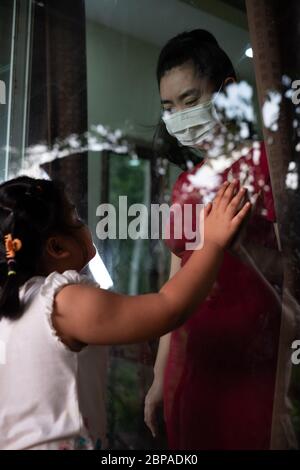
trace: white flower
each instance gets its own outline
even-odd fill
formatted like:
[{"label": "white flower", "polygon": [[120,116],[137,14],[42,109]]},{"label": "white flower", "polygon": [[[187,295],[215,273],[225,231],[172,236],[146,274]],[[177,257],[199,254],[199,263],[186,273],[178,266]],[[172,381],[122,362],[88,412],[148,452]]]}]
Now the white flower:
[{"label": "white flower", "polygon": [[278,130],[278,121],[280,113],[280,104],[282,100],[282,97],[280,93],[275,91],[269,91],[265,102],[262,108],[262,112],[263,120],[265,127],[273,131]]},{"label": "white flower", "polygon": [[196,189],[205,188],[209,191],[211,190],[215,190],[219,187],[222,182],[221,176],[217,174],[212,168],[207,165],[198,169],[196,173],[188,176],[190,182]]},{"label": "white flower", "polygon": [[286,184],[287,188],[294,190],[297,190],[298,188],[298,174],[296,173],[288,173],[286,177]]},{"label": "white flower", "polygon": [[230,120],[253,122],[255,121],[255,118],[252,101],[253,93],[252,87],[245,81],[242,81],[238,83],[233,83],[227,86],[226,93],[217,93],[214,99],[217,109],[223,110],[225,112],[225,116]]}]

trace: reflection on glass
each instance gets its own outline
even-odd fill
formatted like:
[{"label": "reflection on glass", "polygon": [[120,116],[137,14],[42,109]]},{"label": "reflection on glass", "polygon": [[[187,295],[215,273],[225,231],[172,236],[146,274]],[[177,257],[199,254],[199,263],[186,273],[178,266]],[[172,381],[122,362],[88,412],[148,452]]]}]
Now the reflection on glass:
[{"label": "reflection on glass", "polygon": [[96,254],[94,258],[90,261],[88,266],[95,280],[100,286],[100,287],[104,289],[108,289],[112,287],[113,283],[111,278],[98,252],[98,250],[96,250]]},{"label": "reflection on glass", "polygon": [[1,93],[0,106],[0,182],[4,181],[7,177],[8,167],[8,156],[7,147],[9,144],[7,140],[8,139],[10,123],[10,118],[11,94],[10,96],[11,88],[12,58],[11,54],[13,41],[12,37],[13,21],[14,7],[15,1],[5,0],[0,3],[0,89]]},{"label": "reflection on glass", "polygon": [[[98,252],[89,268],[101,286],[133,295],[156,290],[168,275],[170,252],[175,251],[183,264],[188,256],[175,241],[169,248],[152,240],[121,238],[101,240],[97,237],[97,208],[102,203],[112,204],[119,213],[119,196],[127,196],[127,206],[138,203],[149,207],[152,202],[170,202],[177,198],[182,203],[199,199],[205,203],[211,201],[223,180],[236,178],[246,187],[253,206],[252,220],[241,234],[233,250],[227,253],[220,281],[205,304],[206,320],[199,316],[173,335],[170,360],[168,366],[166,384],[180,383],[179,391],[167,398],[166,415],[171,446],[182,438],[182,445],[188,446],[188,439],[198,439],[197,447],[242,446],[245,419],[253,420],[248,443],[268,428],[264,436],[270,432],[271,408],[270,396],[274,397],[274,336],[278,335],[278,316],[271,316],[284,305],[294,321],[299,308],[295,295],[283,286],[283,270],[294,275],[298,245],[298,224],[290,224],[291,253],[283,253],[287,241],[282,239],[284,219],[290,220],[290,212],[299,215],[298,192],[299,188],[300,110],[298,77],[293,67],[278,76],[280,87],[266,86],[258,104],[256,78],[263,82],[269,70],[273,78],[277,74],[276,61],[261,53],[254,34],[249,35],[245,2],[188,0],[85,0],[86,17],[67,11],[64,2],[0,0],[0,181],[21,174],[42,178],[59,177],[72,187],[90,226]],[[110,349],[109,398],[108,402],[110,447],[122,449],[166,446],[165,441],[153,441],[143,421],[143,403],[151,382],[157,344],[145,344],[128,347],[116,346]],[[172,86],[170,80],[163,93],[160,76],[157,84],[156,67],[160,51],[169,39],[184,31],[202,27],[211,33],[231,59],[233,76],[225,77],[212,90],[204,83],[197,103],[191,101],[178,104],[170,94]],[[205,118],[214,116],[215,132],[206,136],[204,146],[185,145],[188,138],[202,140],[202,129],[180,128],[181,111],[195,108]],[[299,386],[289,398],[294,410],[286,413],[300,436]],[[267,406],[258,411],[259,386],[266,390]],[[176,411],[181,410],[186,428],[179,428]],[[250,318],[244,338],[240,327],[248,314]],[[274,155],[292,142],[292,152]],[[282,132],[282,122],[287,116],[285,109],[289,109],[288,127]],[[292,369],[295,384],[299,382],[299,366]],[[248,361],[244,369],[236,364],[246,356]],[[32,23],[35,34],[34,47],[30,43]],[[77,38],[76,29],[86,36],[86,42]],[[275,45],[274,36],[269,35],[265,42]],[[13,29],[17,26],[19,34],[14,44]],[[170,77],[175,66],[171,64],[165,74]],[[200,420],[195,418],[202,405],[204,411]],[[212,101],[214,105],[203,111],[203,105]],[[83,2],[75,2],[78,11],[82,11]],[[289,357],[288,345],[284,344],[284,355]],[[275,22],[260,21],[270,28]],[[276,218],[278,209],[282,218],[279,224]],[[174,57],[175,64],[180,66],[180,57]],[[122,209],[120,217],[127,217],[127,211]],[[36,20],[31,23],[31,6]],[[74,71],[84,71],[73,79]],[[283,158],[287,166],[278,165]]]}]

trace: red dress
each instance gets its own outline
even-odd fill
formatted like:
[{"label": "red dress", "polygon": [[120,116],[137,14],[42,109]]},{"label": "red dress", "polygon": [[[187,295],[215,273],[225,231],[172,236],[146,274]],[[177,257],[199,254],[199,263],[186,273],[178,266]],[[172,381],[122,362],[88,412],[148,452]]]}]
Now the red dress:
[{"label": "red dress", "polygon": [[[217,280],[208,298],[199,307],[194,315],[180,328],[172,333],[169,356],[165,372],[164,391],[165,417],[169,448],[186,450],[235,449],[268,449],[270,445],[272,414],[280,323],[280,306],[276,297],[254,270],[236,257],[226,251]],[[258,243],[276,248],[273,224],[275,218],[266,153],[262,144],[260,162],[252,152],[237,161],[221,175],[220,183],[227,179],[229,171],[236,177],[247,167],[255,193],[262,188],[263,206],[252,216],[247,229],[248,236]],[[182,173],[175,184],[173,191],[173,203],[200,203],[199,190],[185,193],[189,177],[206,166],[201,163],[192,170]],[[173,239],[166,242],[172,251],[179,257],[184,265],[191,253],[184,250],[185,239]]]}]

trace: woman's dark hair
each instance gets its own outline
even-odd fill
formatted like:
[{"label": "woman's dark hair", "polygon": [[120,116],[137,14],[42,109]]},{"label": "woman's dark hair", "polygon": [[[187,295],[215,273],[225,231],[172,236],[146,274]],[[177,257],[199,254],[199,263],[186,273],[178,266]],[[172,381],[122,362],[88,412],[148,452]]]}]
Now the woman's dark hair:
[{"label": "woman's dark hair", "polygon": [[[158,60],[156,71],[158,86],[160,86],[160,82],[165,73],[173,68],[190,61],[194,64],[199,76],[208,79],[214,86],[214,91],[217,91],[225,85],[225,79],[230,78],[237,79],[235,71],[231,61],[212,34],[205,30],[200,29],[196,29],[191,31],[181,33],[168,41],[161,51]],[[187,160],[195,161],[193,154],[188,148],[180,146],[175,138],[169,135],[162,120],[161,120],[157,128],[154,138],[154,148],[156,153],[159,157],[163,157],[185,169]]]},{"label": "woman's dark hair", "polygon": [[[82,227],[82,222],[72,226],[69,222],[70,205],[66,196],[64,186],[61,182],[31,178],[22,176],[0,184],[0,318],[5,317],[12,319],[18,318],[22,312],[19,297],[19,287],[30,278],[36,275],[40,275],[40,262],[46,242],[49,236],[60,233],[72,234],[75,228]],[[21,249],[16,252],[14,270],[16,275],[8,275],[8,267],[4,237],[10,233],[13,239],[19,239],[22,244]]]}]

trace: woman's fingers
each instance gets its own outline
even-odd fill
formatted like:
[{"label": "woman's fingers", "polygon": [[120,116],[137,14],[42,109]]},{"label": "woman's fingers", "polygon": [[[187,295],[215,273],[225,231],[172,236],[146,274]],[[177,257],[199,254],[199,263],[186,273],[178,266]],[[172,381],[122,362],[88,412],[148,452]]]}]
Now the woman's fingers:
[{"label": "woman's fingers", "polygon": [[151,432],[153,437],[156,437],[157,431],[156,414],[154,409],[153,408],[153,407],[145,405],[144,419],[145,423]]},{"label": "woman's fingers", "polygon": [[155,427],[154,423],[150,420],[151,419],[147,417],[146,419],[145,417],[145,423],[148,428],[150,431],[153,437],[155,437],[156,436],[155,431]]}]

